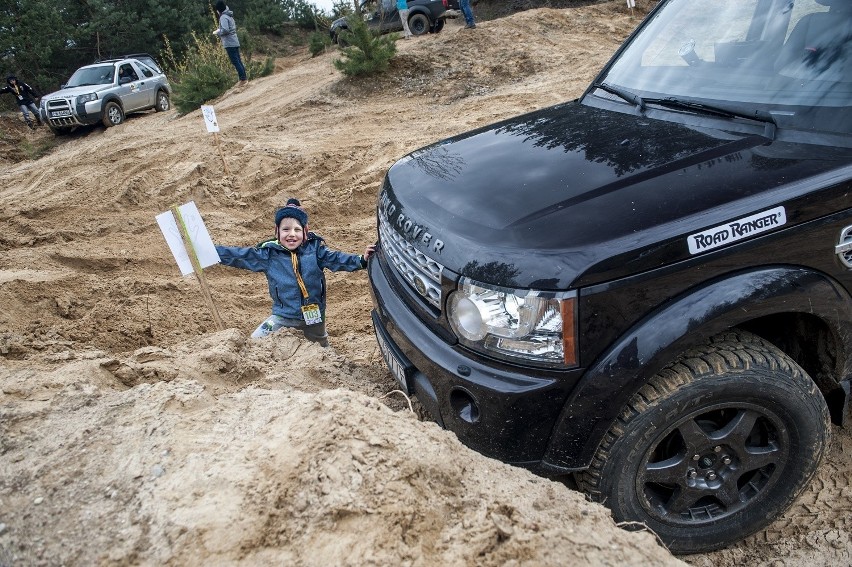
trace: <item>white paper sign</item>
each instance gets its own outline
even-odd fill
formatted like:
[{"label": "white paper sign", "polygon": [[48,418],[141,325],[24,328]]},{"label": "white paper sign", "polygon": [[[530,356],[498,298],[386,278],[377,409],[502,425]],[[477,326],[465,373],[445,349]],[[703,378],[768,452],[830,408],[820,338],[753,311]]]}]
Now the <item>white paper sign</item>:
[{"label": "white paper sign", "polygon": [[219,132],[219,126],[216,118],[215,111],[213,106],[206,105],[202,105],[201,108],[202,114],[204,118],[206,127],[208,132],[213,133]]},{"label": "white paper sign", "polygon": [[[220,259],[210,236],[204,224],[200,214],[194,202],[188,202],[178,208],[192,246],[198,259],[200,266],[204,268],[219,263]],[[156,216],[157,221],[183,276],[193,273],[193,266],[185,246],[175,217],[172,211],[167,211]]]}]

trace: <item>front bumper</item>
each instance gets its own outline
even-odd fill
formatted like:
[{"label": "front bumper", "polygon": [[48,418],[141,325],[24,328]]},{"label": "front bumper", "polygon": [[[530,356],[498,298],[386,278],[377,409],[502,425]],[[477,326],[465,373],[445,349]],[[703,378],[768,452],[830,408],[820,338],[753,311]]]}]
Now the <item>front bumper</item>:
[{"label": "front bumper", "polygon": [[567,398],[569,389],[581,375],[580,371],[554,371],[514,366],[478,356],[458,345],[449,344],[435,333],[409,309],[394,288],[395,283],[386,274],[387,265],[377,257],[369,262],[368,271],[375,310],[372,315],[376,333],[386,359],[391,353],[405,374],[404,380],[409,391],[417,397],[436,422],[455,433],[464,444],[485,455],[503,461],[535,469],[543,457],[555,423]]},{"label": "front bumper", "polygon": [[[57,128],[65,128],[84,125],[91,125],[100,122],[102,117],[101,112],[103,104],[102,100],[99,99],[82,104],[77,104],[71,101],[62,101],[67,103],[61,106],[56,104],[56,101],[50,101],[42,107],[42,115],[51,126]],[[60,117],[54,114],[58,112],[66,115]]]}]

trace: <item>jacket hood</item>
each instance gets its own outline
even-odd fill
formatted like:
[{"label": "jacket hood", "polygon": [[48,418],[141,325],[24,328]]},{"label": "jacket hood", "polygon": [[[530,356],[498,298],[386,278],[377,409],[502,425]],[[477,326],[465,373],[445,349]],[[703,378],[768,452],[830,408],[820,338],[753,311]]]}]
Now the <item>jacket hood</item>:
[{"label": "jacket hood", "polygon": [[611,280],[689,258],[688,236],[723,222],[747,217],[780,205],[782,188],[812,176],[852,164],[850,149],[806,146],[767,139],[760,134],[722,129],[727,122],[716,119],[689,124],[600,109],[572,102],[505,121],[418,150],[396,163],[388,172],[380,202],[380,213],[399,235],[449,270],[489,284],[557,290]]}]

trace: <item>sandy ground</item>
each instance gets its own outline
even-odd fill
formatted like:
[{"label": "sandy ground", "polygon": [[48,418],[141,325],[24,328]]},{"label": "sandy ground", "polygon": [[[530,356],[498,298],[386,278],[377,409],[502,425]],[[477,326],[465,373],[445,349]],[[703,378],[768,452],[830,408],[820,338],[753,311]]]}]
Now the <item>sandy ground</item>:
[{"label": "sandy ground", "polygon": [[563,485],[480,456],[410,410],[382,362],[371,329],[365,273],[329,275],[331,349],[322,349],[286,331],[260,342],[247,336],[269,311],[264,277],[215,265],[205,273],[227,330],[217,331],[193,277],[181,278],[155,222],[155,215],[176,204],[195,200],[215,241],[249,246],[271,235],[273,210],[293,195],[311,212],[311,226],[335,248],[356,253],[375,239],[374,212],[381,176],[396,159],[427,143],[516,114],[575,98],[637,22],[619,0],[578,9],[534,10],[479,24],[474,33],[451,21],[442,33],[403,42],[387,76],[364,81],[345,80],[331,65],[337,52],[280,60],[275,73],[215,100],[229,176],[198,112],[180,118],[174,111],[131,116],[124,126],[78,132],[41,159],[27,161],[9,140],[19,138],[34,147],[52,135],[48,131],[27,132],[17,117],[4,117],[0,153],[0,554],[0,567],[15,565],[632,565],[851,565],[852,437],[837,428],[831,451],[812,487],[783,518],[735,547],[711,554],[674,558],[650,534],[617,528],[606,511]]}]

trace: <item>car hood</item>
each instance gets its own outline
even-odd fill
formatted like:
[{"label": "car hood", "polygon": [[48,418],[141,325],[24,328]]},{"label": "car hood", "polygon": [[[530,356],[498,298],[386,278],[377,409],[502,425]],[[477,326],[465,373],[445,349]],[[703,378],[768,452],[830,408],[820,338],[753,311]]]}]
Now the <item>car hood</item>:
[{"label": "car hood", "polygon": [[50,100],[60,98],[72,98],[84,94],[95,92],[99,92],[104,90],[113,88],[115,85],[112,84],[108,85],[92,85],[76,87],[72,87],[59,90],[44,96],[43,100]]},{"label": "car hood", "polygon": [[687,237],[705,228],[772,209],[796,192],[783,189],[851,164],[850,150],[822,146],[814,148],[764,137],[760,128],[751,134],[720,129],[721,119],[687,124],[591,107],[575,101],[526,115],[442,141],[412,153],[391,166],[385,181],[378,211],[413,245],[452,271],[489,284],[559,290],[604,281],[647,270],[691,257]]}]

